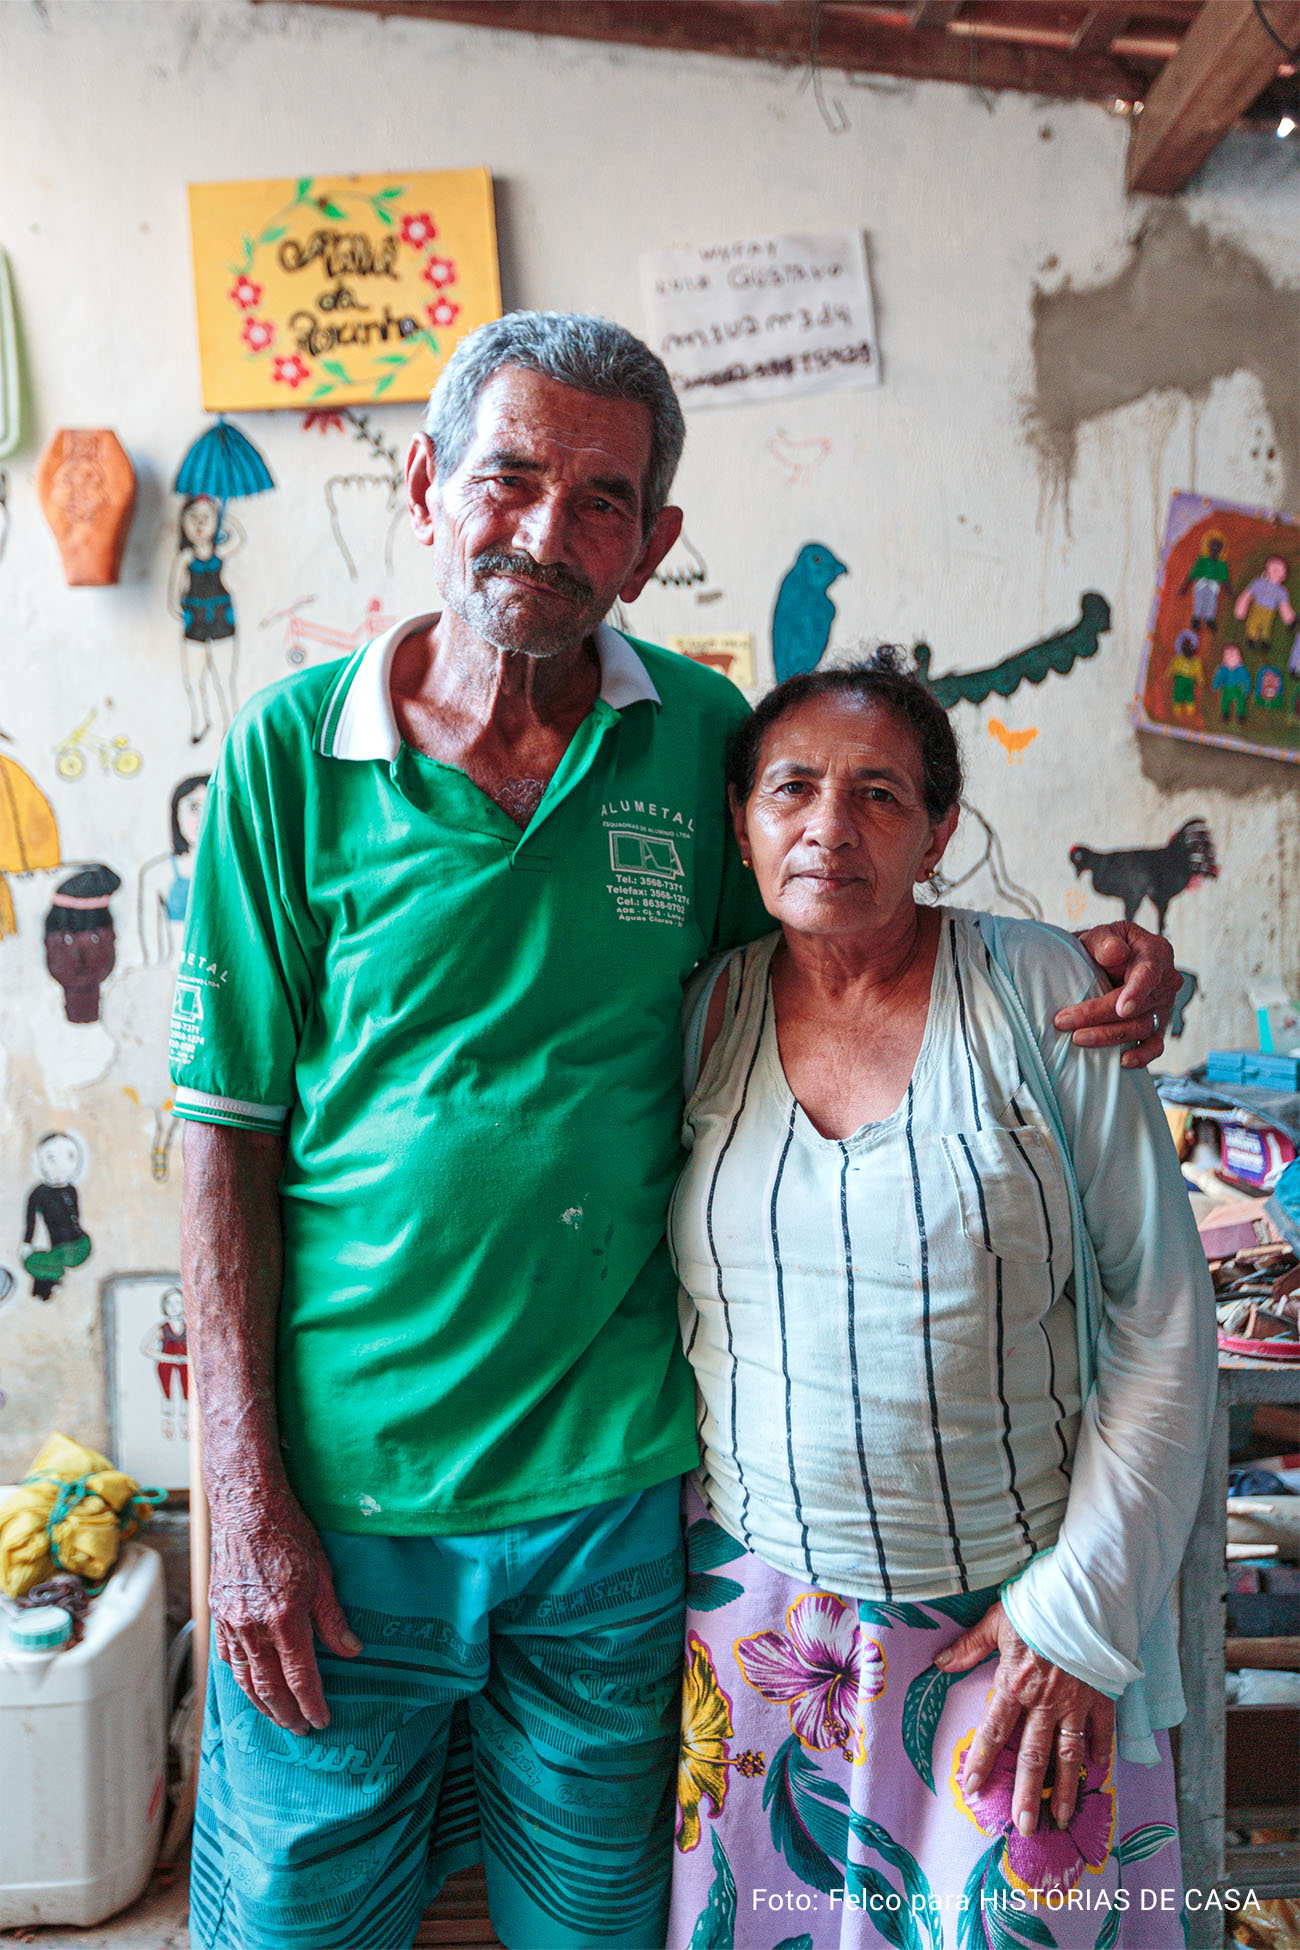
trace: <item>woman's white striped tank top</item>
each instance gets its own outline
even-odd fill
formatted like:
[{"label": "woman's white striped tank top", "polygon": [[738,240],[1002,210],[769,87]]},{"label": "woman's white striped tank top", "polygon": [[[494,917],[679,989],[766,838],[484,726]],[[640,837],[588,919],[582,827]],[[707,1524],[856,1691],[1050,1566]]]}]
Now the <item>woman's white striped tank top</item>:
[{"label": "woman's white striped tank top", "polygon": [[946,912],[922,1045],[903,1101],[892,1114],[841,1140],[820,1135],[791,1094],[780,1062],[768,973],[779,934],[752,944],[731,958],[727,1019],[685,1109],[687,1160],[670,1211],[669,1238],[678,1272],[683,1340],[697,1376],[704,1501],[727,1531],[779,1570],[849,1596],[907,1600],[1001,1583],[1054,1540],[1064,1511],[1079,1411],[1068,1199],[1054,1144],[1021,1081],[1010,1031],[987,977],[985,952],[973,915]]}]

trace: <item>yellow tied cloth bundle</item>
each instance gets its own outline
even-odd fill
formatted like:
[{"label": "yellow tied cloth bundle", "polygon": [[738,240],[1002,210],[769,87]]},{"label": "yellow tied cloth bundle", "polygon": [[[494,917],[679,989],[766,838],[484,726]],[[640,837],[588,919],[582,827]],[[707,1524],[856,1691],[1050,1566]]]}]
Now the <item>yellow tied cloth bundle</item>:
[{"label": "yellow tied cloth bundle", "polygon": [[164,1493],[142,1489],[135,1480],[114,1468],[109,1459],[57,1433],[47,1440],[20,1486],[0,1506],[0,1589],[16,1600],[58,1571],[74,1573],[96,1584],[103,1582],[115,1562],[121,1541],[133,1535]]}]

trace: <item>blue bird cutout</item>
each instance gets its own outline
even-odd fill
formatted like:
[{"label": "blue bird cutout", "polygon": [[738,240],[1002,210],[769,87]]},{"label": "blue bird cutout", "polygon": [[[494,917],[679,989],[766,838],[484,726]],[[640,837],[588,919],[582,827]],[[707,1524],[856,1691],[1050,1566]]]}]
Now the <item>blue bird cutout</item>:
[{"label": "blue bird cutout", "polygon": [[848,569],[824,543],[815,542],[804,545],[778,590],[772,618],[771,639],[776,682],[815,669],[826,650],[837,610],[828,593],[830,586]]}]

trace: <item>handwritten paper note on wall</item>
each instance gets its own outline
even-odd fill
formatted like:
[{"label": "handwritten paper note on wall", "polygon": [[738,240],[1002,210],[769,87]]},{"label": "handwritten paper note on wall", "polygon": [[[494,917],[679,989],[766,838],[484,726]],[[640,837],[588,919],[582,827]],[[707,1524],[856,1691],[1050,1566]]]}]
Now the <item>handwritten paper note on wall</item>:
[{"label": "handwritten paper note on wall", "polygon": [[772,237],[646,253],[641,260],[651,342],[667,365],[685,409],[879,384],[879,359],[864,239],[859,232],[833,235]]}]

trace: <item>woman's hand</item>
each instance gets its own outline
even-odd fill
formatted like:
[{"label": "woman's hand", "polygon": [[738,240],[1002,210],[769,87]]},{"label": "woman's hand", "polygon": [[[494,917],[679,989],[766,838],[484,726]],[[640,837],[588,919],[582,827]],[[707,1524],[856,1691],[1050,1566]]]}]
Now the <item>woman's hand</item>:
[{"label": "woman's hand", "polygon": [[983,1784],[997,1757],[1023,1719],[1011,1809],[1018,1829],[1025,1836],[1037,1829],[1049,1766],[1055,1760],[1055,1775],[1051,1790],[1051,1814],[1061,1828],[1074,1812],[1085,1756],[1100,1763],[1109,1751],[1114,1733],[1115,1709],[1111,1700],[1032,1651],[1016,1633],[998,1600],[980,1621],[934,1659],[941,1671],[954,1674],[974,1668],[993,1651],[999,1655],[993,1690],[966,1757],[962,1783],[972,1791]]}]

